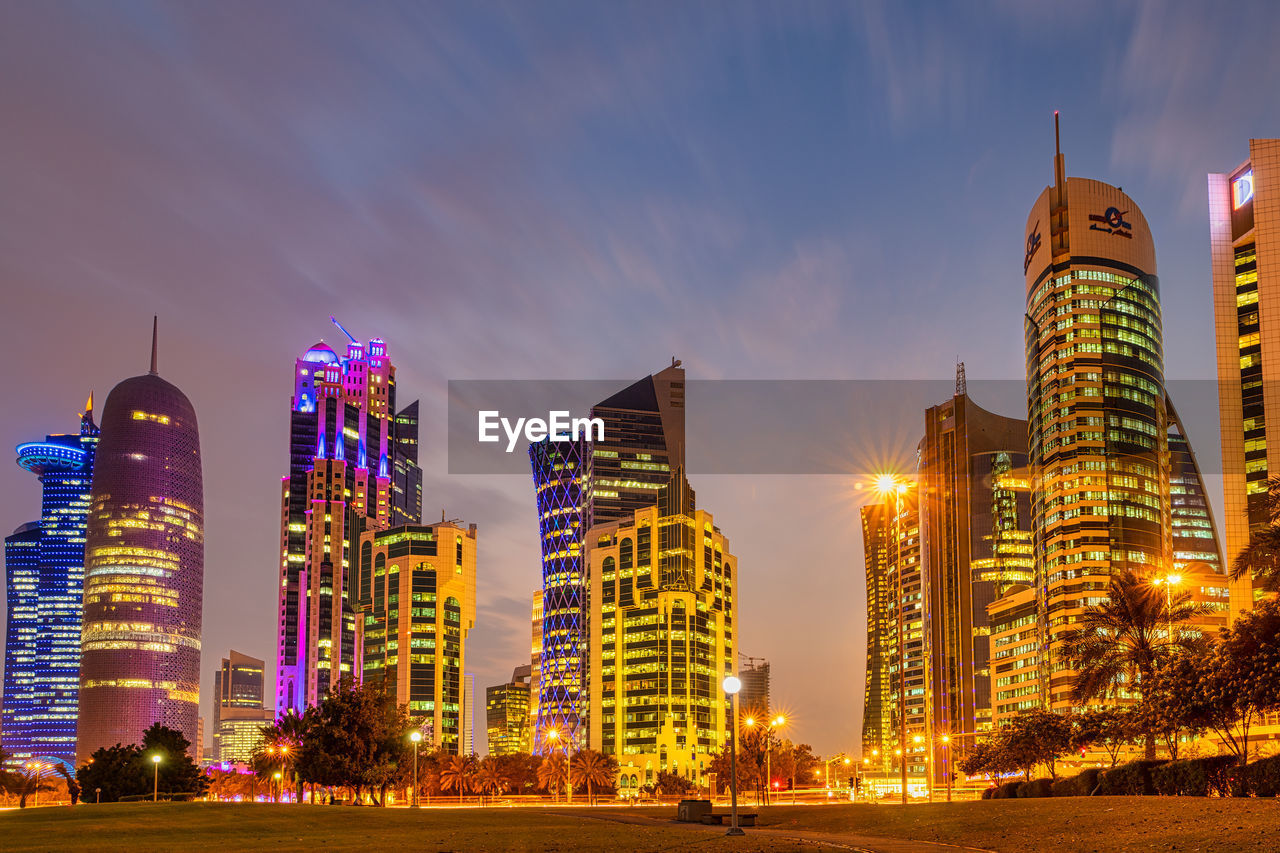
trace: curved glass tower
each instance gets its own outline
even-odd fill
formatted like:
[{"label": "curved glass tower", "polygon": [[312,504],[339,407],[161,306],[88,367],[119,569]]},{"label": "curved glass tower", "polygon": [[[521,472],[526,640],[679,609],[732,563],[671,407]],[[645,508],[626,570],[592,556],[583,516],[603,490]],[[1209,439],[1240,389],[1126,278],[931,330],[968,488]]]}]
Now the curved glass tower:
[{"label": "curved glass tower", "polygon": [[99,747],[139,742],[143,731],[156,722],[180,731],[193,743],[197,738],[203,582],[203,488],[198,428],[194,409],[182,391],[156,374],[154,334],[151,373],[121,381],[109,394],[103,413],[89,512],[84,577],[80,710],[76,753],[81,764]]}]

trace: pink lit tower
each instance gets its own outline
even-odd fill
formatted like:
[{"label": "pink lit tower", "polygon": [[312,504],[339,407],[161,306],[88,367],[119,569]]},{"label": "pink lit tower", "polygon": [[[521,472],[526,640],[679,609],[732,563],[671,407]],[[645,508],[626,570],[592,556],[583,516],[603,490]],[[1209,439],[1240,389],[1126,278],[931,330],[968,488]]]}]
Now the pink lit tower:
[{"label": "pink lit tower", "polygon": [[181,732],[193,743],[197,738],[202,616],[204,539],[202,470],[196,413],[185,394],[157,374],[155,326],[153,322],[151,370],[146,374],[121,381],[110,393],[105,404],[91,490],[85,555],[80,680],[80,710],[76,754],[81,765],[99,747],[138,743],[144,731],[156,722]]},{"label": "pink lit tower", "polygon": [[334,321],[348,339],[345,358],[321,341],[295,361],[290,422],[290,467],[282,483],[276,706],[278,714],[313,706],[343,678],[360,679],[362,621],[356,575],[360,533],[421,520],[421,471],[417,464],[418,402],[397,411],[395,373],[384,341],[376,337],[363,345]]}]

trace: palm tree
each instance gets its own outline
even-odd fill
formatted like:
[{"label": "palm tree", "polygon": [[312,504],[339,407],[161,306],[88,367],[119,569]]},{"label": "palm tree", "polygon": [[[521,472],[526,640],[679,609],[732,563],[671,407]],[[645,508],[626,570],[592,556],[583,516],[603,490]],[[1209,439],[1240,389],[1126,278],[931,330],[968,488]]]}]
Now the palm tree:
[{"label": "palm tree", "polygon": [[1267,490],[1263,499],[1263,505],[1270,520],[1270,525],[1252,533],[1248,543],[1235,558],[1231,566],[1231,579],[1238,580],[1251,575],[1259,587],[1270,592],[1280,592],[1280,523],[1276,523],[1280,515],[1280,476],[1267,480]]},{"label": "palm tree", "polygon": [[508,783],[508,779],[499,766],[489,757],[482,761],[476,774],[474,782],[477,790],[481,795],[488,794],[495,796],[502,793]]},{"label": "palm tree", "polygon": [[[1077,623],[1077,628],[1065,637],[1065,654],[1075,672],[1071,700],[1082,705],[1096,698],[1113,695],[1122,688],[1141,697],[1158,663],[1176,652],[1193,652],[1203,646],[1205,639],[1199,632],[1169,632],[1170,624],[1182,624],[1207,612],[1204,606],[1191,603],[1189,592],[1180,592],[1169,598],[1145,578],[1131,569],[1111,578],[1107,600],[1086,610]],[[1155,734],[1146,732],[1147,758],[1154,758]]]},{"label": "palm tree", "polygon": [[440,786],[445,791],[454,790],[458,793],[460,805],[465,793],[472,789],[475,776],[475,767],[471,756],[451,755],[440,770]]},{"label": "palm tree", "polygon": [[553,794],[553,800],[558,800],[558,790],[565,782],[565,763],[553,753],[544,758],[537,770],[538,783]]},{"label": "palm tree", "polygon": [[605,787],[616,782],[618,768],[616,760],[591,749],[583,749],[574,754],[570,763],[571,780],[576,784],[585,784],[588,792],[588,802],[594,805],[594,785]]}]

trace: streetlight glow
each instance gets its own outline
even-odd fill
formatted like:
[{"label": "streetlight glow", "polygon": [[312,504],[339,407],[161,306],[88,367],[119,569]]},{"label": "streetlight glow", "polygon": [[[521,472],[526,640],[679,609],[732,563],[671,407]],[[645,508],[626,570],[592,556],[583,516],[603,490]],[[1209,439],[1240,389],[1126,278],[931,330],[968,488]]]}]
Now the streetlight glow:
[{"label": "streetlight glow", "polygon": [[740,690],[742,685],[740,679],[732,675],[728,675],[723,679],[722,686],[723,690],[726,694],[733,695],[737,694]]}]

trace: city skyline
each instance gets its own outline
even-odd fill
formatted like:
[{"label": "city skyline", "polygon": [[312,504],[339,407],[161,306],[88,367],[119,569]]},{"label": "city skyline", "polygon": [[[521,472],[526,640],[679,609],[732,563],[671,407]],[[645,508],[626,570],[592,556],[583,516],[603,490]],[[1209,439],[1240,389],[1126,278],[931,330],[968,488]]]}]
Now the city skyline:
[{"label": "city skyline", "polygon": [[[279,540],[279,478],[287,445],[288,364],[318,335],[337,345],[330,313],[362,336],[382,336],[397,354],[400,384],[420,399],[424,513],[466,517],[484,530],[476,626],[468,652],[480,685],[501,683],[528,650],[529,594],[538,583],[537,526],[527,477],[448,477],[443,434],[444,381],[452,378],[637,377],[677,354],[693,378],[947,378],[958,355],[975,377],[1019,379],[1022,368],[1022,221],[1027,200],[1050,180],[1051,110],[1061,108],[1070,171],[1120,185],[1147,210],[1160,260],[1168,377],[1215,377],[1205,176],[1243,162],[1249,137],[1274,136],[1275,93],[1219,90],[1215,82],[1243,72],[1264,80],[1278,61],[1226,21],[1140,9],[1106,12],[1108,27],[1015,8],[980,31],[945,19],[916,21],[893,9],[845,14],[830,8],[799,24],[753,17],[727,29],[711,8],[681,28],[588,15],[599,42],[561,56],[554,22],[444,10],[427,23],[376,10],[329,51],[322,33],[305,27],[277,54],[281,20],[266,12],[258,40],[242,24],[135,5],[132,16],[67,20],[59,9],[13,8],[0,43],[0,89],[15,118],[14,157],[0,167],[13,201],[1,215],[7,250],[0,256],[11,304],[2,331],[18,352],[40,352],[50,332],[21,319],[56,300],[68,335],[57,358],[32,360],[26,399],[0,413],[0,440],[13,446],[66,420],[67,401],[137,371],[137,316],[200,317],[166,348],[166,373],[196,401],[205,435],[208,548],[205,647],[273,659]],[[849,452],[849,477],[696,477],[699,496],[732,535],[743,573],[743,649],[773,662],[773,693],[821,753],[854,748],[860,737],[862,640],[861,539],[851,481],[909,459],[910,446],[883,436],[830,437]],[[828,535],[800,553],[829,592],[815,609],[773,575],[787,551],[754,532],[800,503]],[[480,66],[476,93],[432,55],[458,56],[482,32],[506,35],[520,59]],[[38,515],[28,473],[0,465],[0,507],[7,531]],[[956,83],[925,62],[907,67],[887,49],[843,52],[843,41],[940,53]],[[1072,69],[1045,69],[1039,44],[1046,32],[1080,51]],[[270,61],[283,71],[279,90],[255,91],[253,70]],[[390,129],[368,128],[362,102],[372,91],[380,114],[401,116]],[[1191,435],[1202,465],[1216,459],[1216,435]],[[226,62],[223,50],[238,38],[248,45],[242,68]],[[585,329],[574,348],[561,347],[553,328]],[[110,111],[97,107],[99,84],[117,93]],[[766,60],[773,40],[788,47],[789,61]],[[964,108],[927,94],[951,86]],[[496,134],[491,112],[515,124],[511,134]],[[1221,525],[1220,477],[1208,486]],[[101,58],[123,60],[98,75]]]}]

